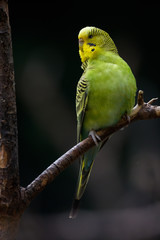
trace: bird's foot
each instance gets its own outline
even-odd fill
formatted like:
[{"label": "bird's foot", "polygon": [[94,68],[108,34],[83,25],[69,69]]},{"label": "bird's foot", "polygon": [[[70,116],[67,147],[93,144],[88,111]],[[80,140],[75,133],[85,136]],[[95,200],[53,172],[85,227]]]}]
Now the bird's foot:
[{"label": "bird's foot", "polygon": [[[96,144],[96,146],[98,146],[98,141],[101,141],[101,139],[94,130],[92,130],[89,132],[89,136],[91,136],[94,142]],[[99,140],[97,141],[97,140]]]},{"label": "bird's foot", "polygon": [[122,117],[123,120],[128,122],[129,125],[130,122],[130,117],[129,114],[128,116],[126,112]]},{"label": "bird's foot", "polygon": [[129,115],[128,116],[126,112],[122,117],[122,120],[127,121],[129,123],[124,127],[119,130],[123,130],[127,127],[128,127],[129,124],[131,119]]}]

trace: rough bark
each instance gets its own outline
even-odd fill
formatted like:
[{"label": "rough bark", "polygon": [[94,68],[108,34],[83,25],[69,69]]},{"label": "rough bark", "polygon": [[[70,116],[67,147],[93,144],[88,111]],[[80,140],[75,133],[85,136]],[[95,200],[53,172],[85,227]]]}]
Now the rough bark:
[{"label": "rough bark", "polygon": [[20,198],[19,178],[18,161],[17,124],[16,110],[15,91],[14,75],[13,58],[12,54],[11,35],[8,12],[8,4],[6,0],[1,0],[0,3],[0,240],[7,239],[14,239],[15,233],[18,223],[19,216],[18,209]]}]

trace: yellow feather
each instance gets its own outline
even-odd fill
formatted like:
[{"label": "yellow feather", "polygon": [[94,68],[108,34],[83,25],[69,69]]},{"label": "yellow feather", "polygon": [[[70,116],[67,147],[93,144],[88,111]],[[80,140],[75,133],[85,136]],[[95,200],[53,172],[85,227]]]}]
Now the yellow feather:
[{"label": "yellow feather", "polygon": [[105,50],[114,52],[114,53],[118,54],[117,48],[116,47],[113,41],[110,37],[109,34],[102,30],[98,28],[94,27],[85,27],[80,31],[78,36],[79,42],[79,52],[82,63],[83,63],[89,59],[93,59],[94,58],[99,54],[101,53],[101,51],[105,49]]}]

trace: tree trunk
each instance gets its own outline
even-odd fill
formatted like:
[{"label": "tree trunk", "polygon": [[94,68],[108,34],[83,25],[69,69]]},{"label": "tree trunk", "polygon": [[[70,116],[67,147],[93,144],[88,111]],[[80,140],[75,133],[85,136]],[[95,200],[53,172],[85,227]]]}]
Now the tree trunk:
[{"label": "tree trunk", "polygon": [[8,5],[8,0],[0,0],[0,240],[11,240],[15,239],[15,235],[20,217],[20,205],[21,200],[20,191],[19,181],[18,158],[17,127],[16,104],[15,90],[14,73],[13,61],[11,39],[11,34],[9,22]]}]

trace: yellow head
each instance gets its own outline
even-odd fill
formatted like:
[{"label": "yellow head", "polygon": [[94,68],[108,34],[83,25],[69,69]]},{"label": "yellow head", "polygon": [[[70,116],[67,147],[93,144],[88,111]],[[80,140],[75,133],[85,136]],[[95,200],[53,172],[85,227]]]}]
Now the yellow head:
[{"label": "yellow head", "polygon": [[82,63],[89,59],[94,58],[98,55],[101,49],[105,49],[107,51],[111,51],[117,54],[118,54],[117,48],[116,47],[113,41],[110,37],[108,33],[98,28],[94,27],[85,27],[80,31],[78,36],[79,42],[79,52]]}]

